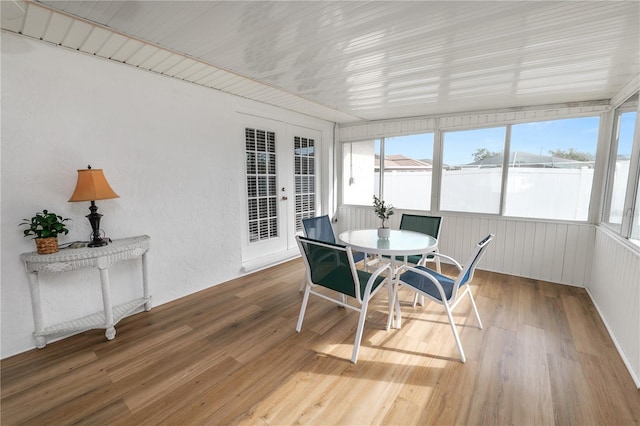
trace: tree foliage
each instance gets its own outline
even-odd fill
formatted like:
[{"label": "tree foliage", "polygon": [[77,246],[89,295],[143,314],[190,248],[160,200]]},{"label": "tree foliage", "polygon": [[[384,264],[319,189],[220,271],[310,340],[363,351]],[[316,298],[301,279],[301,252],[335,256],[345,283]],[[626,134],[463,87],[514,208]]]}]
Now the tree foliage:
[{"label": "tree foliage", "polygon": [[492,152],[485,148],[479,148],[472,154],[475,162],[476,162],[489,158],[497,156],[501,154],[500,152]]},{"label": "tree foliage", "polygon": [[579,161],[591,161],[593,158],[591,154],[577,151],[571,148],[568,151],[560,149],[552,150],[548,152],[553,156],[561,158]]}]

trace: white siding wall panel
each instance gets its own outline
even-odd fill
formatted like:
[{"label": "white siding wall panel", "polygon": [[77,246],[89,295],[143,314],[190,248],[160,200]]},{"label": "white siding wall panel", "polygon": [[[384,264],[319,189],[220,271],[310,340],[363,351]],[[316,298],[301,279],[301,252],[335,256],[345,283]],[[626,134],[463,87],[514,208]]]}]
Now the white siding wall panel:
[{"label": "white siding wall panel", "polygon": [[110,59],[121,62],[125,62],[136,52],[143,47],[143,43],[132,39],[128,39]]},{"label": "white siding wall panel", "polygon": [[98,27],[93,27],[93,28],[86,40],[79,48],[79,50],[90,54],[93,54],[99,50],[107,41],[111,37],[111,32]]},{"label": "white siding wall panel", "polygon": [[79,49],[84,43],[91,32],[93,28],[93,26],[83,21],[76,20],[72,22],[72,23],[62,43],[66,47],[73,49]]},{"label": "white siding wall panel", "polygon": [[145,45],[140,49],[133,55],[127,60],[127,63],[133,66],[139,66],[150,58],[154,56],[160,49],[154,46],[149,45]]},{"label": "white siding wall panel", "polygon": [[127,41],[129,39],[117,33],[112,33],[110,37],[100,49],[96,53],[95,55],[110,59]]},{"label": "white siding wall panel", "polygon": [[30,8],[29,12],[26,16],[22,30],[23,34],[37,39],[41,38],[49,22],[52,13],[45,9],[37,7]]},{"label": "white siding wall panel", "polygon": [[591,270],[591,281],[588,287],[589,292],[602,317],[638,387],[640,387],[640,254],[625,245],[602,228],[598,228],[595,235],[594,256],[595,261]]},{"label": "white siding wall panel", "polygon": [[60,44],[63,40],[67,33],[72,23],[72,19],[64,15],[55,13],[52,16],[46,31],[42,38],[45,40],[51,42],[55,44]]},{"label": "white siding wall panel", "polygon": [[[462,263],[466,262],[476,243],[483,237],[490,233],[494,233],[496,237],[492,246],[486,253],[480,264],[480,268],[497,272],[568,285],[583,286],[588,282],[593,255],[592,244],[594,237],[594,226],[586,224],[567,224],[518,219],[481,216],[466,216],[457,214],[443,213],[443,220],[439,245],[440,252],[451,256]],[[336,213],[336,232],[352,229],[376,228],[380,225],[371,208],[364,206],[342,206]],[[398,228],[402,210],[397,210],[390,223],[391,228]]]}]

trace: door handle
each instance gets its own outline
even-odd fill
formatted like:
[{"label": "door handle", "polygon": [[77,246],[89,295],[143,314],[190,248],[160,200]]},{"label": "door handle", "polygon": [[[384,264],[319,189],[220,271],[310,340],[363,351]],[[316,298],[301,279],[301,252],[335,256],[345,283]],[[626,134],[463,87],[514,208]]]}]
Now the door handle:
[{"label": "door handle", "polygon": [[284,201],[288,200],[288,197],[286,196],[282,196],[281,200]]}]

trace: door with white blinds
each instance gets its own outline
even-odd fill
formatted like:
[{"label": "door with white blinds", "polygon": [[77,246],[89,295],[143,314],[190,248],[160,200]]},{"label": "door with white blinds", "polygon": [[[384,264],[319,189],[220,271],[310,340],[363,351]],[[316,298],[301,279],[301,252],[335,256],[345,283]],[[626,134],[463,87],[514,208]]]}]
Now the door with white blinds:
[{"label": "door with white blinds", "polygon": [[243,252],[243,261],[246,269],[252,269],[246,264],[274,261],[297,254],[298,249],[295,240],[296,232],[301,231],[301,219],[315,215],[318,197],[316,172],[317,168],[316,147],[320,132],[265,119],[252,118],[245,120],[244,133],[246,185],[245,191],[246,207],[245,234]]}]

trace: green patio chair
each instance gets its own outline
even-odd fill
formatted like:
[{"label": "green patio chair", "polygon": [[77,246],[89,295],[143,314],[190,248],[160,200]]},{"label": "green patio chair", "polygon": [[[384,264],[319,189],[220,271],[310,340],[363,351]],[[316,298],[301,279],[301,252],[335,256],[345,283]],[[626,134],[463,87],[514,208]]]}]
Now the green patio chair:
[{"label": "green patio chair", "polygon": [[[383,286],[387,284],[389,304],[393,297],[393,291],[388,279],[391,275],[391,270],[389,265],[380,266],[374,273],[357,269],[355,265],[351,248],[341,245],[319,241],[300,236],[295,236],[305,264],[307,277],[303,299],[296,328],[298,333],[301,329],[308,300],[311,294],[336,303],[340,306],[359,312],[359,316],[351,362],[356,363],[362,336],[369,301]],[[359,306],[354,306],[348,303],[346,299],[335,298],[314,290],[317,285],[336,291],[339,297],[343,295],[353,297]],[[386,271],[388,276],[380,275]],[[388,309],[391,313],[391,304]]]},{"label": "green patio chair", "polygon": [[[399,229],[420,232],[431,236],[438,240],[442,223],[442,217],[438,216],[428,216],[408,214],[402,214]],[[424,266],[426,262],[432,261],[436,263],[436,270],[440,273],[440,259],[432,254],[425,255],[410,255],[406,257],[397,256],[396,259],[408,263]],[[438,252],[437,247],[435,252]]]}]

